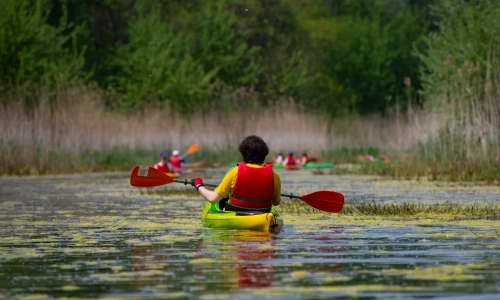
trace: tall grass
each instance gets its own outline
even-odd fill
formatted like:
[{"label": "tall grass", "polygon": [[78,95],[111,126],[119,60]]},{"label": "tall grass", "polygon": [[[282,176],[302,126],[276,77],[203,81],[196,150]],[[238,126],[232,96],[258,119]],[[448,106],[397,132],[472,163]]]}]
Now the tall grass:
[{"label": "tall grass", "polygon": [[[105,170],[127,170],[137,163],[153,165],[160,151],[184,150],[194,143],[200,144],[200,150],[188,159],[226,163],[240,158],[236,147],[245,135],[254,134],[262,136],[268,143],[271,149],[271,156],[280,151],[307,151],[310,156],[326,156],[326,149],[346,147],[375,147],[396,153],[397,149],[404,149],[425,138],[438,127],[439,119],[434,115],[420,115],[426,122],[407,121],[403,119],[374,117],[370,118],[354,117],[336,121],[331,128],[327,121],[316,115],[304,112],[292,103],[271,108],[256,107],[238,111],[232,114],[213,112],[187,118],[167,109],[158,110],[148,109],[130,113],[122,113],[105,109],[102,91],[86,86],[74,86],[70,89],[60,90],[54,95],[39,91],[39,105],[29,106],[20,99],[0,107],[0,173],[21,174]],[[329,157],[330,160],[341,161],[341,157]]]},{"label": "tall grass", "polygon": [[414,151],[421,160],[427,162],[435,180],[441,173],[447,173],[452,180],[470,179],[491,180],[500,180],[500,68],[500,22],[496,17],[500,12],[499,2],[494,0],[472,1],[443,0],[436,2],[431,11],[436,20],[440,30],[425,37],[426,51],[419,54],[423,69],[421,76],[423,84],[423,94],[426,99],[426,107],[446,115],[446,122],[432,138],[415,146]]},{"label": "tall grass", "polygon": [[39,105],[33,107],[24,104],[22,99],[0,107],[0,173],[11,173],[18,174],[66,171],[115,169],[127,169],[137,162],[153,165],[159,152],[175,149],[186,150],[193,142],[200,145],[200,154],[194,155],[196,159],[210,158],[225,161],[216,152],[227,153],[231,160],[238,160],[237,145],[247,134],[257,134],[263,137],[273,150],[308,150],[312,153],[319,153],[325,148],[327,139],[327,127],[316,117],[300,112],[292,105],[275,110],[256,110],[252,112],[241,112],[230,115],[214,113],[194,116],[188,119],[167,109],[160,110],[148,109],[134,113],[108,112],[104,107],[102,93],[98,90],[83,86],[75,86],[71,89],[58,91],[56,101],[43,93],[39,93]]},{"label": "tall grass", "polygon": [[[361,172],[388,175],[398,178],[427,175],[429,179],[474,180],[499,180],[499,133],[500,81],[498,76],[487,84],[487,93],[471,89],[468,80],[455,81],[454,94],[448,94],[450,106],[454,113],[450,115],[438,110],[423,111],[415,108],[402,113],[398,108],[384,116],[359,117],[354,115],[349,118],[338,119],[331,123],[317,115],[305,112],[292,102],[276,107],[246,106],[233,113],[217,112],[196,115],[188,118],[168,109],[149,109],[125,113],[105,109],[103,91],[87,86],[75,86],[49,93],[43,90],[38,91],[38,105],[30,106],[21,98],[0,106],[0,174],[36,174],[81,171],[126,170],[137,164],[153,165],[160,151],[184,150],[194,143],[201,145],[199,152],[187,158],[191,161],[208,160],[221,166],[241,158],[236,147],[245,135],[254,134],[262,136],[271,148],[270,158],[279,151],[307,151],[309,155],[338,163],[356,161],[356,156],[368,153],[374,155],[385,153],[391,158],[391,164],[363,162]],[[253,101],[252,94],[246,94],[240,101]],[[470,66],[466,65],[457,72],[467,71]]]},{"label": "tall grass", "polygon": [[[375,173],[392,176],[398,178],[417,176],[427,176],[431,179],[496,181],[500,180],[500,74],[497,70],[500,62],[498,58],[489,56],[486,61],[486,71],[482,70],[480,65],[468,61],[448,75],[447,80],[442,82],[444,92],[432,95],[436,103],[430,103],[428,110],[432,112],[437,118],[430,120],[435,122],[434,131],[418,132],[424,128],[430,129],[428,124],[421,127],[423,122],[430,122],[417,115],[408,113],[407,118],[415,131],[408,131],[409,136],[396,135],[398,139],[403,138],[403,142],[397,141],[397,149],[404,151],[409,154],[408,159],[403,159],[396,163],[386,164],[363,164],[364,172]],[[388,145],[394,150],[394,145]]]}]

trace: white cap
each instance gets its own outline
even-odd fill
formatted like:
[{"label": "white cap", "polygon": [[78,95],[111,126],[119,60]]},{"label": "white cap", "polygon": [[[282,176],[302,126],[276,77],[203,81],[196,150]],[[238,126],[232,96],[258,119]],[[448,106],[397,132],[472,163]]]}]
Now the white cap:
[{"label": "white cap", "polygon": [[179,151],[177,150],[173,150],[172,155],[174,156],[178,156],[179,155]]}]

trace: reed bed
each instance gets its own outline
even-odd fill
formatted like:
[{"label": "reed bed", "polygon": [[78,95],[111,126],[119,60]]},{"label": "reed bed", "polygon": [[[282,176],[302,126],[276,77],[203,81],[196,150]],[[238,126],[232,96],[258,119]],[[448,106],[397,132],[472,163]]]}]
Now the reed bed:
[{"label": "reed bed", "polygon": [[[319,114],[305,111],[291,101],[280,101],[281,105],[265,108],[253,105],[230,112],[215,111],[186,117],[167,109],[146,109],[134,112],[106,109],[104,94],[101,90],[87,86],[75,86],[52,93],[38,92],[36,105],[28,98],[15,99],[0,106],[0,174],[39,174],[84,171],[127,170],[138,164],[154,165],[160,151],[184,150],[194,143],[201,145],[199,152],[189,157],[190,161],[208,161],[223,166],[240,158],[236,147],[243,137],[250,134],[260,135],[267,141],[271,149],[270,160],[278,152],[307,151],[309,155],[337,163],[353,163],[360,154],[384,154],[390,158],[390,163],[362,162],[359,171],[363,173],[388,175],[394,178],[405,178],[425,176],[432,180],[480,180],[493,182],[500,180],[500,78],[479,84],[468,77],[450,82],[449,91],[455,91],[442,96],[445,104],[425,110],[410,106],[415,101],[410,98],[404,111],[397,105],[384,116],[362,116],[352,115],[330,121]],[[462,75],[470,71],[470,66],[464,65]],[[249,94],[247,103],[256,100]],[[478,86],[488,86],[486,90],[480,91]]]},{"label": "reed bed", "polygon": [[[392,203],[366,202],[366,203],[345,204],[342,210],[339,214],[341,216],[377,216],[400,217],[420,217],[443,216],[451,217],[461,219],[487,219],[496,220],[500,219],[500,205],[480,205],[476,204],[468,205],[460,205],[456,203],[434,204],[426,204],[414,202]],[[320,213],[324,213],[313,208],[299,200],[283,200],[279,207],[279,211],[283,213],[303,214]]]},{"label": "reed bed", "polygon": [[481,67],[479,63],[468,61],[460,65],[453,64],[450,60],[445,61],[447,72],[438,86],[427,95],[426,111],[431,113],[424,114],[412,108],[411,103],[416,102],[409,96],[407,100],[407,110],[404,115],[396,114],[396,128],[401,128],[400,118],[404,117],[408,127],[412,129],[401,134],[397,131],[393,136],[394,145],[388,142],[384,148],[393,158],[395,153],[400,154],[389,164],[363,163],[359,170],[364,173],[373,173],[391,176],[395,178],[405,178],[425,176],[432,180],[475,181],[500,182],[500,74],[498,70],[500,59],[494,55],[498,50],[489,51],[485,63],[485,67]]},{"label": "reed bed", "polygon": [[[137,161],[150,164],[154,164],[159,152],[176,149],[187,149],[192,143],[200,144],[200,152],[193,158],[202,158],[204,152],[208,158],[220,158],[215,152],[229,155],[233,159],[238,158],[237,145],[247,134],[256,134],[262,136],[273,150],[293,150],[298,151],[307,150],[312,154],[319,155],[326,146],[327,138],[327,125],[316,117],[302,112],[292,105],[275,110],[268,110],[220,115],[216,112],[185,117],[166,109],[159,110],[149,109],[132,113],[111,112],[106,110],[102,93],[87,87],[75,87],[70,90],[60,92],[57,101],[46,99],[41,94],[39,104],[33,107],[19,101],[12,104],[0,106],[0,173],[26,174],[35,173],[94,170],[114,168],[127,169]],[[129,154],[132,159],[124,160],[114,159]]]},{"label": "reed bed", "polygon": [[414,202],[394,203],[387,203],[367,202],[369,203],[349,204],[345,205],[340,214],[347,215],[372,216],[416,216],[439,215],[448,215],[457,217],[474,218],[500,219],[500,206],[496,205],[460,205],[456,203],[432,204],[426,204]]},{"label": "reed bed", "polygon": [[[423,130],[412,123],[395,123],[380,117],[365,118],[355,117],[339,120],[331,127],[327,121],[316,114],[305,112],[291,102],[280,106],[267,109],[260,108],[221,114],[216,112],[195,115],[188,118],[166,109],[149,109],[126,113],[106,110],[102,91],[85,86],[75,86],[70,89],[59,91],[56,98],[51,94],[39,93],[37,105],[28,105],[25,98],[0,107],[0,174],[36,174],[79,171],[127,170],[136,163],[154,164],[159,152],[177,149],[186,149],[193,143],[200,144],[200,150],[192,159],[207,159],[225,162],[240,159],[236,147],[243,137],[250,134],[261,135],[268,143],[273,155],[279,151],[307,151],[310,156],[321,157],[330,144],[336,147],[361,147],[365,146],[392,147],[395,134],[401,141],[403,136],[409,136],[404,145],[409,145],[425,135],[417,136],[417,132],[431,132],[435,130],[436,120],[434,116],[429,116],[433,121],[424,122],[432,126]],[[367,132],[366,128],[376,128]]]}]

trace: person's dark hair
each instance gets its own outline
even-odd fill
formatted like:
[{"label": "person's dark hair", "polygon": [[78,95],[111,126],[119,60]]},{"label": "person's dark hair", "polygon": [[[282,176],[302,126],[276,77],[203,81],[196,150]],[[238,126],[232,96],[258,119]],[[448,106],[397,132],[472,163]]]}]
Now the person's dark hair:
[{"label": "person's dark hair", "polygon": [[244,139],[239,146],[239,151],[243,157],[243,161],[246,163],[259,164],[263,164],[267,155],[268,155],[269,151],[267,144],[259,136],[252,135],[244,138]]}]

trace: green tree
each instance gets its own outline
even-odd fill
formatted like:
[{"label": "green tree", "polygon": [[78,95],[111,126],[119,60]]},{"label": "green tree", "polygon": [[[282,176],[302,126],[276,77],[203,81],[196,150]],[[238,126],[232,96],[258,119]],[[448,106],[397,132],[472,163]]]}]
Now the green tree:
[{"label": "green tree", "polygon": [[80,26],[75,26],[67,21],[65,10],[63,5],[63,12],[57,26],[48,24],[47,20],[51,10],[51,1],[45,0],[0,0],[0,11],[0,89],[6,90],[16,86],[37,85],[53,85],[77,79],[84,79],[89,75],[83,72],[85,47],[77,47],[77,40],[82,30]]},{"label": "green tree", "polygon": [[[439,31],[433,32],[425,39],[426,51],[419,51],[418,55],[422,61],[422,77],[425,97],[434,104],[441,104],[449,92],[454,89],[458,77],[473,72],[483,80],[495,75],[499,75],[493,62],[498,58],[500,43],[500,19],[496,16],[500,15],[500,2],[493,0],[445,0],[436,2],[432,9],[432,14],[437,20]],[[478,87],[477,91],[484,91],[484,87]]]},{"label": "green tree", "polygon": [[255,46],[249,47],[245,40],[248,35],[248,31],[245,28],[237,29],[237,15],[230,9],[225,6],[225,1],[220,1],[216,2],[211,2],[204,7],[201,13],[197,16],[196,21],[193,27],[193,46],[191,50],[192,55],[203,67],[205,71],[218,70],[217,75],[217,79],[228,85],[233,86],[252,85],[257,83],[261,70],[260,66],[256,62],[259,47]]},{"label": "green tree", "polygon": [[175,33],[169,24],[162,20],[162,11],[159,6],[147,13],[139,3],[137,16],[130,19],[128,35],[129,41],[125,44],[120,44],[117,48],[117,54],[112,63],[116,67],[117,73],[110,78],[113,88],[117,90],[122,98],[124,107],[142,107],[146,104],[153,105],[167,105],[183,113],[191,113],[202,107],[202,101],[210,95],[211,83],[217,73],[218,69],[210,70],[206,72],[201,64],[190,54],[188,46],[192,40],[193,35],[188,33]]},{"label": "green tree", "polygon": [[341,8],[342,13],[347,14],[338,16],[340,27],[337,41],[331,52],[326,56],[324,74],[333,78],[343,86],[343,96],[350,100],[351,110],[363,113],[384,112],[388,97],[395,98],[399,95],[404,95],[404,88],[403,81],[404,77],[412,77],[414,84],[418,87],[417,71],[420,62],[411,55],[413,47],[426,32],[428,27],[422,13],[418,10],[413,11],[406,8],[393,9],[386,3],[375,1],[350,0],[344,2]]}]

